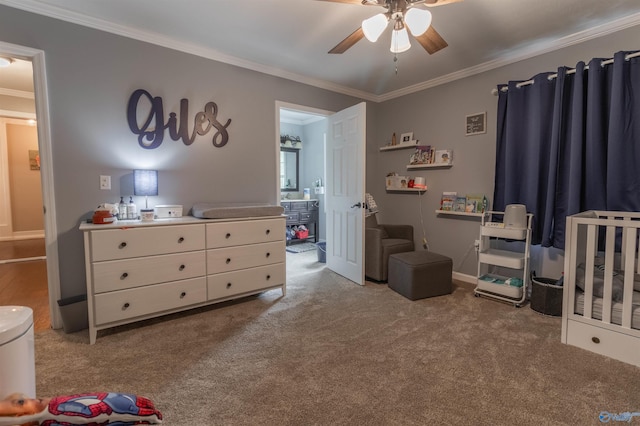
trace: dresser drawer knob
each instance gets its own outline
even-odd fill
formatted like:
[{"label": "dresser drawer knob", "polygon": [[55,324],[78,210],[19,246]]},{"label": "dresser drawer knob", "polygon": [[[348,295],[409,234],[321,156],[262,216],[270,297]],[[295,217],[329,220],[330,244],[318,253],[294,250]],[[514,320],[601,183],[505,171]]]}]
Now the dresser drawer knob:
[{"label": "dresser drawer knob", "polygon": [[124,272],[121,276],[121,280],[123,280],[127,278],[128,277],[128,273],[126,272]]},{"label": "dresser drawer knob", "polygon": [[178,239],[178,243],[183,243],[185,239],[183,238],[185,237],[181,237]]},{"label": "dresser drawer knob", "polygon": [[186,296],[186,292],[182,292],[180,295],[180,297],[181,299],[185,297]]},{"label": "dresser drawer knob", "polygon": [[179,271],[183,271],[185,269],[185,265],[183,264],[179,266]]},{"label": "dresser drawer knob", "polygon": [[266,254],[267,259],[269,256],[270,258],[270,254],[268,251]]},{"label": "dresser drawer knob", "polygon": [[229,239],[231,236],[230,232],[229,234],[228,232],[225,237],[227,239]]},{"label": "dresser drawer knob", "polygon": [[270,278],[270,275],[267,275],[266,278],[266,280],[270,280],[271,276]]},{"label": "dresser drawer knob", "polygon": [[593,343],[599,344],[600,343],[600,339],[597,337],[592,337],[592,339],[591,339]]},{"label": "dresser drawer knob", "polygon": [[124,310],[130,307],[130,305],[127,301],[125,304],[124,302],[123,309]]},{"label": "dresser drawer knob", "polygon": [[229,288],[231,288],[232,284],[233,283],[228,282],[230,283],[227,283],[226,287]]},{"label": "dresser drawer knob", "polygon": [[127,245],[127,243],[125,242],[121,242],[119,246],[119,249],[122,249],[126,247]]},{"label": "dresser drawer knob", "polygon": [[226,259],[226,264],[229,264],[231,261],[231,259],[229,258]]},{"label": "dresser drawer knob", "polygon": [[270,229],[267,229],[266,231],[266,235],[269,235],[270,233]]}]

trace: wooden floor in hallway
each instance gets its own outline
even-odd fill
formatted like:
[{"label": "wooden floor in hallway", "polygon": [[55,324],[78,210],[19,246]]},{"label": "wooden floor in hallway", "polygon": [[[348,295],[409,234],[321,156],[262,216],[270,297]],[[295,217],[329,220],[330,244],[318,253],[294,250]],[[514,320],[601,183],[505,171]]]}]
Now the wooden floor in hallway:
[{"label": "wooden floor in hallway", "polygon": [[34,314],[34,329],[37,331],[50,328],[50,317],[47,274],[44,239],[28,239],[30,240],[0,241],[0,305],[5,306],[13,305],[30,307]]}]

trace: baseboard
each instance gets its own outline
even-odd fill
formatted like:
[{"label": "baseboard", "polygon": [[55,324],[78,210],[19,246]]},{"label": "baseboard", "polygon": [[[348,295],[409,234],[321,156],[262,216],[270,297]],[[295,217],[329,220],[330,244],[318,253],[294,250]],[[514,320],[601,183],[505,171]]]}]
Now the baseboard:
[{"label": "baseboard", "polygon": [[477,282],[477,278],[475,275],[473,276],[466,274],[459,273],[454,271],[452,274],[452,279],[457,280],[469,283],[475,285]]}]

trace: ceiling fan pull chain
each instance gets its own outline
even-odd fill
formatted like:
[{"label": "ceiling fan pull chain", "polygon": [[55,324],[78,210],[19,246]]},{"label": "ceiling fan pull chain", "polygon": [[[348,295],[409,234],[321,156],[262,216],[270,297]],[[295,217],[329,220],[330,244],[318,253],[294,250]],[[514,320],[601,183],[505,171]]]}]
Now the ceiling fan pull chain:
[{"label": "ceiling fan pull chain", "polygon": [[395,73],[397,76],[398,72],[398,68],[397,63],[398,61],[397,54],[394,54]]}]

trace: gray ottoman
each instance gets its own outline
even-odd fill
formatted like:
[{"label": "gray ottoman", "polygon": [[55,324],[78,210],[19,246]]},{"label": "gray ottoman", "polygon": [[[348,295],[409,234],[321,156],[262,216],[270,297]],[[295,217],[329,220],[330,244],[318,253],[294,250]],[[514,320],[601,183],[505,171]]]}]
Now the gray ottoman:
[{"label": "gray ottoman", "polygon": [[409,299],[413,300],[449,294],[452,292],[452,260],[448,257],[428,251],[415,251],[409,252],[392,254],[389,258],[388,269],[388,287]]}]

